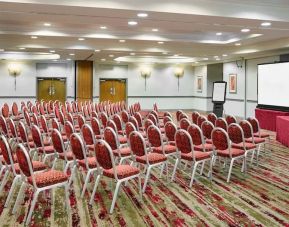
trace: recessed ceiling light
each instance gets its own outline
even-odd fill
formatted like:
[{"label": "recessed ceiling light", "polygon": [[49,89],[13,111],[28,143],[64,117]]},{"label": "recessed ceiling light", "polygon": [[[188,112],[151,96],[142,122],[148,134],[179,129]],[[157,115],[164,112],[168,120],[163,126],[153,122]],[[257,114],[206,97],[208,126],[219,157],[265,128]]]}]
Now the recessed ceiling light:
[{"label": "recessed ceiling light", "polygon": [[48,52],[52,53],[55,53],[55,50],[51,50]]},{"label": "recessed ceiling light", "polygon": [[250,29],[246,28],[242,29],[241,28],[241,32],[245,33],[250,32]]},{"label": "recessed ceiling light", "polygon": [[219,58],[219,56],[214,56],[214,58]]},{"label": "recessed ceiling light", "polygon": [[146,13],[138,13],[137,16],[143,18],[147,17],[149,15]]},{"label": "recessed ceiling light", "polygon": [[82,38],[78,38],[79,41],[84,41],[86,39]]},{"label": "recessed ceiling light", "polygon": [[130,53],[131,56],[134,56],[136,54],[134,53]]},{"label": "recessed ceiling light", "polygon": [[105,26],[100,26],[100,29],[104,30],[108,28]]},{"label": "recessed ceiling light", "polygon": [[27,48],[22,47],[18,48],[21,50],[25,50]]},{"label": "recessed ceiling light", "polygon": [[195,64],[198,64],[200,62],[196,61]]},{"label": "recessed ceiling light", "polygon": [[68,61],[71,61],[71,59],[69,58],[65,59]]},{"label": "recessed ceiling light", "polygon": [[37,39],[39,37],[35,36],[31,36],[31,39]]},{"label": "recessed ceiling light", "polygon": [[224,57],[225,57],[229,56],[226,54],[221,55]]},{"label": "recessed ceiling light", "polygon": [[271,26],[271,23],[269,22],[264,22],[260,24],[262,25],[260,26],[266,27]]},{"label": "recessed ceiling light", "polygon": [[103,59],[100,60],[103,61],[103,62],[107,60],[103,58]]},{"label": "recessed ceiling light", "polygon": [[44,26],[49,27],[51,26],[51,23],[44,23]]},{"label": "recessed ceiling light", "polygon": [[152,31],[154,32],[158,32],[160,30],[156,28],[153,28]]},{"label": "recessed ceiling light", "polygon": [[72,56],[76,55],[73,53],[68,54],[71,56]]},{"label": "recessed ceiling light", "polygon": [[112,54],[110,54],[109,57],[114,57],[114,55]]},{"label": "recessed ceiling light", "polygon": [[166,52],[161,53],[164,55],[165,55],[169,54]]},{"label": "recessed ceiling light", "polygon": [[122,43],[126,42],[126,40],[119,40],[120,43]]},{"label": "recessed ceiling light", "polygon": [[138,22],[134,21],[130,21],[129,20],[128,25],[134,26],[138,24]]},{"label": "recessed ceiling light", "polygon": [[0,52],[4,52],[4,49],[0,49]]},{"label": "recessed ceiling light", "polygon": [[176,57],[180,56],[177,54],[172,55],[175,57]]},{"label": "recessed ceiling light", "polygon": [[217,32],[216,34],[217,36],[221,36],[222,34],[222,32]]},{"label": "recessed ceiling light", "polygon": [[59,61],[55,59],[52,61],[56,62]]},{"label": "recessed ceiling light", "polygon": [[100,52],[100,50],[98,49],[93,50],[96,52]]},{"label": "recessed ceiling light", "polygon": [[235,43],[235,46],[241,46],[241,43]]},{"label": "recessed ceiling light", "polygon": [[219,58],[214,59],[217,61],[218,61],[221,59]]},{"label": "recessed ceiling light", "polygon": [[164,44],[164,42],[163,41],[159,41],[158,44]]},{"label": "recessed ceiling light", "polygon": [[204,61],[205,59],[205,61],[210,59],[208,58],[203,58]]},{"label": "recessed ceiling light", "polygon": [[120,61],[117,61],[117,64],[120,64]]}]

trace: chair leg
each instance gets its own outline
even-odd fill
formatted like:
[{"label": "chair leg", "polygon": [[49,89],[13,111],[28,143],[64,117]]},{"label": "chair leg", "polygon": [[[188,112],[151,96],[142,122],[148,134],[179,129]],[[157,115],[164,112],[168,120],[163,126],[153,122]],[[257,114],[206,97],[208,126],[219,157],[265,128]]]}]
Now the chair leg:
[{"label": "chair leg", "polygon": [[198,165],[200,163],[197,162],[195,163],[194,164],[193,169],[191,177],[191,179],[189,187],[191,188],[193,184],[194,178],[195,173]]},{"label": "chair leg", "polygon": [[250,165],[254,164],[253,163],[254,158],[255,154],[255,148],[252,153],[251,160],[250,161]]},{"label": "chair leg", "polygon": [[12,212],[12,214],[15,214],[20,202],[22,196],[24,192],[25,186],[26,186],[24,181],[21,185],[20,189],[18,193],[17,198],[14,205]]},{"label": "chair leg", "polygon": [[64,170],[64,171],[66,174],[69,167],[69,164],[71,163],[67,162],[65,165]]},{"label": "chair leg", "polygon": [[40,190],[39,192],[38,190],[34,193],[33,198],[29,212],[25,223],[27,225],[29,224],[31,219],[34,208],[38,197]]},{"label": "chair leg", "polygon": [[139,174],[138,178],[138,182],[140,197],[140,201],[142,201],[142,191],[141,182],[141,178]]},{"label": "chair leg", "polygon": [[227,179],[227,183],[229,183],[231,174],[234,161],[234,158],[233,158],[230,163],[230,166]]},{"label": "chair leg", "polygon": [[165,164],[166,166],[166,179],[168,183],[169,181],[169,175],[168,166],[168,162],[167,160]]},{"label": "chair leg", "polygon": [[180,160],[181,159],[177,158],[174,166],[173,173],[172,174],[171,181],[174,181],[175,177],[176,170],[179,162]]},{"label": "chair leg", "polygon": [[119,188],[121,185],[121,181],[118,181],[116,185],[115,191],[114,194],[113,199],[110,210],[110,213],[111,215],[114,209],[115,204],[117,197],[119,189]]},{"label": "chair leg", "polygon": [[90,169],[87,173],[85,180],[85,181],[81,195],[81,198],[83,198],[86,190],[89,179],[92,171]]},{"label": "chair leg", "polygon": [[150,165],[147,170],[147,171],[144,184],[143,187],[143,193],[144,193],[149,179],[150,175],[150,173],[152,166]]},{"label": "chair leg", "polygon": [[1,183],[0,188],[0,193],[1,193],[8,179],[8,174],[9,176],[10,171],[7,169]]},{"label": "chair leg", "polygon": [[256,164],[258,167],[259,161],[259,157],[260,153],[261,145],[258,145],[258,148],[256,156]]},{"label": "chair leg", "polygon": [[101,176],[99,173],[96,179],[93,191],[90,199],[89,204],[92,205],[93,201],[96,191],[98,184]]},{"label": "chair leg", "polygon": [[7,207],[11,198],[12,194],[13,194],[14,190],[15,187],[17,182],[19,181],[17,180],[21,178],[16,176],[13,180],[12,186],[11,187],[9,191],[9,193],[6,200],[4,207]]}]

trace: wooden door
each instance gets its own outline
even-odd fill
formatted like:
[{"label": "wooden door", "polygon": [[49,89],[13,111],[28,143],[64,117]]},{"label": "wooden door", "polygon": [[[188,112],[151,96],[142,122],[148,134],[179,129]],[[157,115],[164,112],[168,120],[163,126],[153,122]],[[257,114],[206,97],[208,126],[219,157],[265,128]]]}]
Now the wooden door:
[{"label": "wooden door", "polygon": [[92,100],[93,96],[93,62],[91,61],[77,61],[76,64],[76,84],[77,82],[76,88],[77,86],[76,93],[76,99],[79,101],[87,101]]},{"label": "wooden door", "polygon": [[61,78],[38,78],[37,83],[37,98],[39,101],[41,100],[48,101],[53,100],[58,100],[64,103],[66,99],[66,80]]},{"label": "wooden door", "polygon": [[110,101],[114,103],[117,102],[122,101],[126,101],[126,80],[114,80],[110,79],[106,80],[102,79],[100,81],[100,101]]}]

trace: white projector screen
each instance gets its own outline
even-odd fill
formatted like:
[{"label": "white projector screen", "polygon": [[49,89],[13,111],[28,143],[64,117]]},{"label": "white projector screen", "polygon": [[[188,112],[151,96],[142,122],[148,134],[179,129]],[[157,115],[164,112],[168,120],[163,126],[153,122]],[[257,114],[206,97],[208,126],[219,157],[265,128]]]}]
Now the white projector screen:
[{"label": "white projector screen", "polygon": [[289,62],[285,63],[278,63],[270,64],[258,65],[258,105],[265,106],[277,107],[282,107],[289,108]]}]

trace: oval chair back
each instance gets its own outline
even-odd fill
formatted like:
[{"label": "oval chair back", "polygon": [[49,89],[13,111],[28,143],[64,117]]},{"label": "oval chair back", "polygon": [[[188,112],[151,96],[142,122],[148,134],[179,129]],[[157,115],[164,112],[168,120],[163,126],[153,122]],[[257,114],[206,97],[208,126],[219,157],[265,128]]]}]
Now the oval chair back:
[{"label": "oval chair back", "polygon": [[66,135],[68,139],[69,139],[74,132],[75,132],[74,129],[74,128],[71,122],[70,121],[66,121],[64,125]]},{"label": "oval chair back", "polygon": [[[86,160],[86,153],[83,142],[81,138],[77,133],[73,133],[71,136],[70,140],[71,148],[72,151],[75,159],[80,160]],[[86,162],[85,161],[87,169],[89,169],[88,163]]]},{"label": "oval chair back", "polygon": [[191,137],[193,144],[194,145],[203,145],[204,143],[204,138],[201,130],[199,126],[195,124],[193,124],[189,126],[187,130]]},{"label": "oval chair back", "polygon": [[244,134],[242,129],[241,126],[235,123],[231,123],[228,128],[228,132],[229,138],[233,143],[238,144],[243,143],[243,145],[245,145],[244,142],[245,141],[244,138]]},{"label": "oval chair back", "polygon": [[104,130],[104,139],[110,146],[112,150],[114,150],[118,149],[119,145],[119,140],[118,142],[117,136],[114,130],[110,127],[106,127]]},{"label": "oval chair back", "polygon": [[149,143],[152,147],[159,147],[163,145],[162,140],[161,133],[158,127],[154,125],[152,125],[148,127],[147,131],[147,135]]},{"label": "oval chair back", "polygon": [[180,120],[180,128],[184,130],[187,130],[188,128],[191,124],[189,120],[186,118],[184,118]]},{"label": "oval chair back", "polygon": [[217,119],[217,116],[213,113],[209,113],[207,117],[208,121],[210,121],[214,126]]},{"label": "oval chair back", "polygon": [[200,113],[196,111],[195,110],[192,114],[192,122],[195,124],[197,124],[198,117],[200,116]]},{"label": "oval chair back", "polygon": [[[147,155],[146,147],[145,142],[143,137],[139,132],[135,131],[134,131],[130,133],[129,138],[129,142],[130,148],[133,154],[140,157],[146,155]],[[148,159],[147,162],[148,164]]]},{"label": "oval chair back", "polygon": [[228,126],[233,123],[237,123],[237,121],[235,117],[231,115],[227,115],[226,118],[225,118],[228,125]]},{"label": "oval chair back", "polygon": [[127,111],[125,110],[124,109],[121,113],[121,117],[123,122],[126,123],[129,121],[129,115]]},{"label": "oval chair back", "polygon": [[93,117],[91,120],[91,126],[93,131],[96,136],[101,136],[101,127],[99,122],[97,118]]},{"label": "oval chair back", "polygon": [[164,127],[165,131],[165,134],[168,140],[168,142],[175,142],[175,135],[177,131],[177,128],[175,124],[171,121],[170,121],[166,123]]},{"label": "oval chair back", "polygon": [[228,125],[224,118],[217,118],[216,123],[215,121],[215,126],[223,129],[226,131],[228,130]]},{"label": "oval chair back", "polygon": [[216,150],[218,150],[222,151],[230,149],[230,142],[229,137],[227,133],[224,129],[220,128],[214,128],[212,132],[212,141],[214,146]]},{"label": "oval chair back", "polygon": [[244,133],[244,137],[247,139],[248,138],[253,138],[253,130],[251,124],[246,120],[242,120],[239,124],[241,128],[242,128]]},{"label": "oval chair back", "polygon": [[86,146],[88,146],[95,145],[96,142],[95,137],[95,136],[92,129],[90,125],[86,124],[84,124],[81,129],[81,131],[82,137],[84,141]]},{"label": "oval chair back", "polygon": [[208,119],[204,116],[200,115],[197,120],[197,125],[201,128],[202,123],[206,121]]}]

